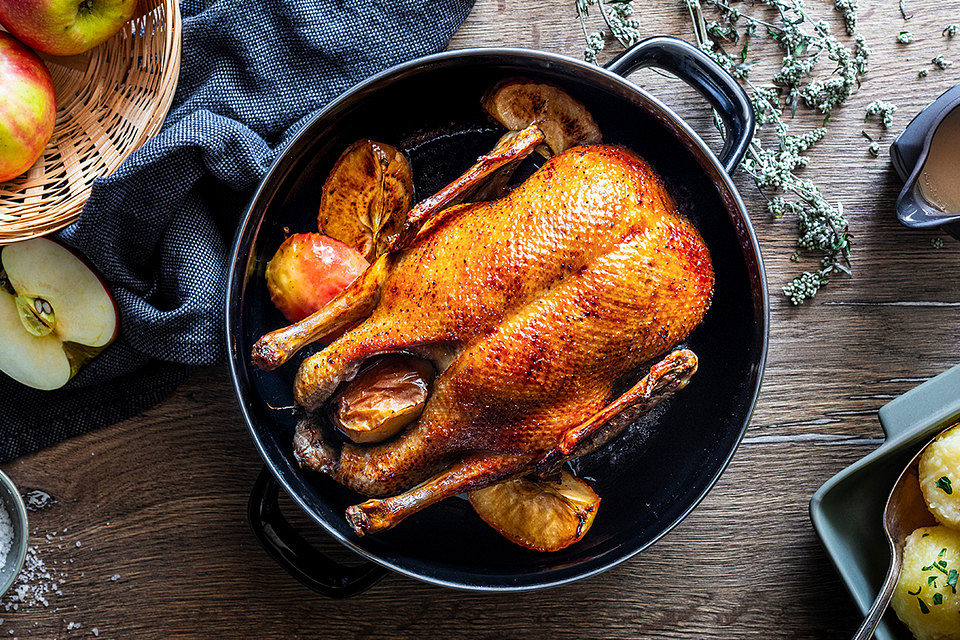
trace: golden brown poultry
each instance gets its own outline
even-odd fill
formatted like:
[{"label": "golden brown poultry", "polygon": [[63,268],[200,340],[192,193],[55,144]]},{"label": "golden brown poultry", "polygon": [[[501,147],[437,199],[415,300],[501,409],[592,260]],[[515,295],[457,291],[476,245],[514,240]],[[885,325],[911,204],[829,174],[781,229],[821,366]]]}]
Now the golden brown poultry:
[{"label": "golden brown poultry", "polygon": [[[614,387],[624,374],[667,352],[691,333],[709,308],[715,279],[708,251],[694,227],[683,218],[652,167],[626,148],[599,145],[573,148],[551,159],[512,193],[495,201],[440,208],[464,189],[453,185],[410,213],[410,225],[384,256],[327,307],[299,324],[266,336],[254,347],[254,359],[263,369],[278,366],[303,344],[361,320],[360,324],[303,362],[296,378],[296,401],[309,412],[317,408],[372,355],[408,351],[432,359],[440,372],[420,420],[391,441],[375,445],[330,445],[318,420],[308,417],[300,423],[294,443],[302,465],[327,474],[364,495],[379,497],[348,509],[348,521],[361,534],[390,528],[408,515],[438,500],[536,470],[545,474],[607,440],[652,405],[687,383],[697,368],[696,356],[688,350],[676,351],[651,368],[649,375],[617,399]],[[523,131],[510,148],[483,159],[499,166],[529,152],[538,143]]]}]

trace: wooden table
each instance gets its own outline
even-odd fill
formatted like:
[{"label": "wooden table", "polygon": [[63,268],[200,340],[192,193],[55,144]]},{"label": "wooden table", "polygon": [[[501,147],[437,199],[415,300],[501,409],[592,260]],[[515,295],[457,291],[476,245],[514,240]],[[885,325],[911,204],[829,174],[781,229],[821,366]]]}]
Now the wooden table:
[{"label": "wooden table", "polygon": [[[316,596],[285,574],[254,541],[244,516],[248,493],[261,464],[239,416],[223,367],[199,372],[165,403],[132,420],[66,442],[3,467],[23,489],[43,489],[59,502],[32,515],[33,540],[46,562],[67,572],[62,595],[52,598],[50,606],[2,613],[1,636],[44,638],[91,637],[95,626],[101,638],[598,638],[847,638],[859,619],[813,532],[806,512],[809,496],[824,480],[878,446],[882,436],[875,413],[888,400],[960,361],[960,244],[947,237],[939,250],[930,241],[943,234],[906,230],[895,221],[892,206],[901,186],[886,156],[886,143],[928,102],[960,79],[960,36],[949,42],[939,34],[945,24],[960,20],[957,0],[906,1],[917,15],[905,26],[893,0],[860,0],[861,29],[874,51],[864,88],[831,120],[829,136],[813,153],[810,169],[830,198],[842,200],[854,232],[853,278],[838,278],[808,306],[793,308],[777,291],[801,266],[789,261],[795,240],[794,220],[770,221],[750,180],[736,177],[761,238],[773,300],[769,361],[759,405],[744,443],[717,486],[689,518],[649,551],[596,578],[545,592],[508,595],[475,595],[440,589],[394,575],[360,598],[334,602]],[[572,1],[481,0],[451,46],[520,45],[580,55],[582,45]],[[643,33],[692,36],[686,12],[678,0],[639,1]],[[702,104],[691,91],[645,71],[637,78],[704,131],[711,129]],[[879,159],[870,158],[861,129],[878,132],[878,125],[862,123],[865,105],[880,97],[900,107]],[[933,70],[928,61],[940,52],[959,63],[946,71]],[[918,38],[908,46],[896,44],[896,33],[908,27]],[[813,10],[829,16],[832,1],[810,0]],[[323,548],[339,554],[337,546],[317,536]],[[927,79],[916,79],[921,67],[931,68]]]}]

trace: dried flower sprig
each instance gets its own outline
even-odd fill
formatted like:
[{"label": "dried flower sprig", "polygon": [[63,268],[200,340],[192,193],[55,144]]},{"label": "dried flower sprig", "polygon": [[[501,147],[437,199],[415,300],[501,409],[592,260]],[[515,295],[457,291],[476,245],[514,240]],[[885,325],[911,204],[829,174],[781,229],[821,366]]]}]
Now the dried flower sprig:
[{"label": "dried flower sprig", "polygon": [[880,152],[880,146],[878,141],[876,140],[865,131],[861,130],[861,134],[871,143],[868,148],[868,152],[874,157],[878,157]]},{"label": "dried flower sprig", "polygon": [[842,15],[848,35],[854,35],[857,24],[857,0],[835,0],[835,7]]},{"label": "dried flower sprig", "polygon": [[908,16],[906,12],[905,0],[899,0],[899,9],[902,17],[904,21],[909,21],[913,17],[912,15]]},{"label": "dried flower sprig", "polygon": [[914,35],[909,31],[905,30],[901,30],[897,36],[897,41],[902,44],[907,44],[911,43],[914,39]]},{"label": "dried flower sprig", "polygon": [[623,47],[628,47],[641,40],[640,23],[634,16],[633,0],[576,0],[576,9],[587,45],[583,57],[589,62],[596,63],[598,54],[605,48],[606,36],[603,31],[596,31],[588,33],[587,22],[589,15],[590,7],[596,7],[610,35]]},{"label": "dried flower sprig", "polygon": [[[716,28],[706,27],[700,0],[684,0],[693,21],[698,42],[704,51],[748,86],[759,126],[772,125],[776,134],[777,145],[767,146],[757,137],[752,141],[742,165],[768,200],[768,211],[773,217],[794,216],[798,225],[798,251],[816,252],[822,254],[821,269],[814,273],[805,272],[783,287],[784,294],[796,305],[810,298],[837,273],[851,273],[848,268],[851,237],[841,204],[832,205],[813,182],[799,177],[795,172],[807,165],[808,159],[802,154],[823,138],[826,130],[821,127],[800,135],[790,134],[783,116],[785,109],[795,110],[800,102],[828,116],[830,112],[844,103],[859,85],[860,78],[866,71],[870,51],[861,37],[855,37],[852,49],[845,46],[832,36],[825,22],[812,20],[805,11],[801,0],[757,0],[761,4],[778,11],[780,18],[779,24],[764,23],[719,0],[702,0],[720,12],[721,21]],[[745,24],[744,35],[753,35],[758,27],[781,47],[783,55],[780,69],[773,78],[773,86],[758,86],[748,78],[752,66],[743,54],[737,58],[723,50],[721,41],[736,43],[739,39],[733,34],[739,22]],[[825,80],[814,77],[815,66],[824,58],[834,61],[836,67],[833,74]],[[879,144],[873,143],[870,150],[879,154]],[[843,13],[848,7],[838,4],[837,9]]]},{"label": "dried flower sprig", "polygon": [[[801,274],[783,288],[785,295],[796,305],[810,298],[836,274],[849,272],[851,237],[841,203],[831,204],[816,185],[795,174],[809,163],[805,153],[825,136],[825,129],[821,127],[798,135],[790,132],[783,114],[804,105],[825,115],[824,125],[832,110],[844,104],[858,87],[867,67],[870,50],[862,38],[856,35],[856,0],[835,0],[835,8],[843,17],[848,33],[854,36],[852,46],[846,46],[831,34],[827,22],[814,20],[807,14],[802,0],[753,0],[753,4],[761,5],[776,12],[779,20],[767,21],[745,13],[731,4],[734,0],[702,0],[704,4],[717,11],[719,19],[706,22],[700,0],[683,0],[692,20],[696,40],[701,49],[749,88],[758,124],[758,133],[751,142],[741,167],[751,176],[766,199],[768,212],[775,218],[794,216],[798,226],[797,252],[790,260],[799,261],[801,252],[812,252],[821,254],[820,270]],[[756,84],[749,78],[755,63],[747,59],[748,48],[753,37],[763,37],[775,41],[782,51],[781,65],[769,84]],[[594,62],[605,41],[603,32],[588,33],[585,20],[591,7],[598,6],[602,12],[611,0],[576,0],[578,13],[587,43],[585,58]],[[817,65],[826,59],[836,65],[826,77],[816,77]],[[763,127],[772,128],[775,135],[773,143],[760,141],[759,129]],[[879,144],[871,139],[870,153],[879,156]],[[715,113],[715,121],[723,136],[723,129]],[[608,21],[611,35],[620,40]]]},{"label": "dried flower sprig", "polygon": [[897,107],[891,103],[879,100],[875,100],[867,106],[864,119],[865,121],[874,115],[880,116],[882,125],[884,129],[889,128],[893,122],[893,114],[897,111]]},{"label": "dried flower sprig", "polygon": [[944,70],[953,64],[953,62],[945,59],[942,54],[933,58],[931,62],[934,66],[940,70]]},{"label": "dried flower sprig", "polygon": [[942,35],[945,37],[953,37],[957,34],[960,29],[960,24],[955,23],[951,23],[946,26],[942,31]]}]

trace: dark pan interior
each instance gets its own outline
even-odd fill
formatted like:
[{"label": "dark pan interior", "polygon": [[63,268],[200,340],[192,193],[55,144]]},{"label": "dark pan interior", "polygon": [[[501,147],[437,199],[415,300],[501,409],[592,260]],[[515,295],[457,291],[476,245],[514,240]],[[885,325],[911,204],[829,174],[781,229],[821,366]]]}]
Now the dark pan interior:
[{"label": "dark pan interior", "polygon": [[[560,582],[595,573],[645,547],[674,525],[699,501],[725,466],[739,442],[755,401],[765,350],[765,294],[755,241],[730,188],[717,186],[721,176],[684,130],[630,85],[574,63],[533,53],[446,56],[378,81],[337,104],[300,134],[267,180],[239,236],[229,304],[231,353],[241,401],[252,419],[251,430],[269,465],[315,519],[349,544],[393,568],[430,581],[472,588],[527,588]],[[655,166],[685,213],[699,229],[710,248],[717,276],[714,303],[707,317],[687,343],[700,356],[700,370],[686,389],[607,447],[576,462],[576,471],[590,480],[602,500],[595,524],[584,540],[559,553],[545,554],[529,551],[508,542],[479,520],[461,497],[424,510],[385,534],[359,539],[345,523],[343,509],[361,498],[321,475],[300,471],[290,454],[293,421],[292,380],[300,359],[268,374],[249,366],[250,345],[262,334],[284,324],[267,297],[262,270],[286,232],[315,231],[320,191],[326,175],[341,151],[357,138],[371,138],[402,148],[411,160],[418,200],[434,192],[493,146],[503,131],[481,112],[480,97],[494,82],[513,76],[534,77],[559,84],[588,106],[608,142],[633,148]]]}]

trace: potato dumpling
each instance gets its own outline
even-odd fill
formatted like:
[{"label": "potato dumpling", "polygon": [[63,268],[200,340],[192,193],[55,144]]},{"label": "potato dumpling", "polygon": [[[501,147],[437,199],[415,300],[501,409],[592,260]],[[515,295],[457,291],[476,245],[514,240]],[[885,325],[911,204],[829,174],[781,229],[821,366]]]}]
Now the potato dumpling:
[{"label": "potato dumpling", "polygon": [[960,427],[955,427],[940,435],[933,443],[928,446],[920,460],[919,469],[920,484],[927,505],[938,521],[956,529],[960,529]]},{"label": "potato dumpling", "polygon": [[958,573],[960,569],[960,532],[941,526],[919,528],[906,538],[903,567],[893,596],[892,605],[897,614],[918,640],[960,640],[960,596],[957,592]]}]

